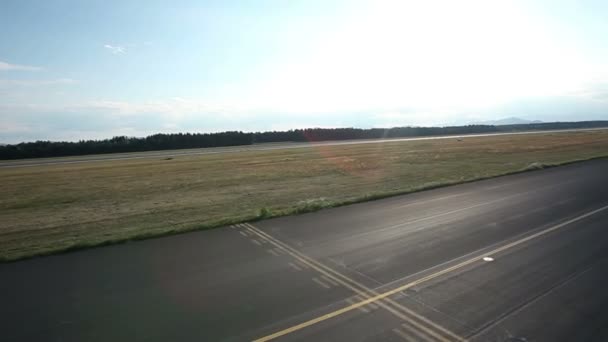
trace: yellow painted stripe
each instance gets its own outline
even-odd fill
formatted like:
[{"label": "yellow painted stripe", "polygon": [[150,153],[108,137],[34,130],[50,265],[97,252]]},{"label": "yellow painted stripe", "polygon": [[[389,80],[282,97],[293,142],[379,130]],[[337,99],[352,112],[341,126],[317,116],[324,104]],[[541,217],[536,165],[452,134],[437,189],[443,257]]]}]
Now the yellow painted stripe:
[{"label": "yellow painted stripe", "polygon": [[[371,290],[372,295],[370,295],[358,289],[329,273],[328,271],[332,272],[356,284],[355,281],[328,267],[309,258],[265,233],[250,224],[247,224],[251,232],[267,240],[272,244],[283,250],[301,262],[309,266],[322,274],[331,278],[358,294],[363,298],[371,298],[377,294]],[[428,334],[435,337],[440,341],[447,342],[453,340],[464,341],[463,338],[436,324],[393,301],[389,298],[382,298],[386,301],[396,306],[412,316],[449,335],[452,339],[447,339],[436,332],[424,326],[386,304],[382,300],[377,304],[402,320],[407,322]],[[365,303],[352,308],[360,308],[368,303]],[[263,338],[255,341],[269,341]],[[325,267],[327,271],[323,269]]]},{"label": "yellow painted stripe", "polygon": [[[358,300],[358,296],[357,297],[353,298],[349,298],[345,301],[352,305],[353,304],[357,302]],[[369,313],[370,312],[367,308],[363,307],[360,307],[357,309],[365,313]]]},{"label": "yellow painted stripe", "polygon": [[[481,259],[477,256],[463,262],[426,276],[419,279],[378,295],[366,299],[358,303],[351,305],[302,323],[255,340],[257,342],[269,341],[305,328],[343,314],[373,302],[375,302],[420,284],[441,276],[453,271],[465,267]],[[522,244],[539,237],[545,235],[607,209],[608,205],[605,206],[564,222],[500,247],[486,253],[487,255],[496,254]]]},{"label": "yellow painted stripe", "polygon": [[[363,298],[369,298],[378,294],[372,290],[370,290],[338,272],[304,255],[285,244],[277,240],[250,224],[247,224],[252,234],[257,234],[262,237],[267,239],[273,244],[285,249],[291,255],[297,259],[323,274],[329,276],[361,296]],[[402,320],[410,323],[426,333],[435,337],[440,341],[448,342],[452,340],[459,341],[464,341],[463,338],[406,308],[389,298],[383,300],[417,319],[426,323],[430,326],[450,336],[451,339],[447,339],[436,332],[422,325],[411,318],[398,311],[381,301],[377,304]],[[325,268],[327,272],[332,272],[348,281],[356,284],[367,291],[371,292],[371,295],[364,292],[325,272],[322,268]]]}]

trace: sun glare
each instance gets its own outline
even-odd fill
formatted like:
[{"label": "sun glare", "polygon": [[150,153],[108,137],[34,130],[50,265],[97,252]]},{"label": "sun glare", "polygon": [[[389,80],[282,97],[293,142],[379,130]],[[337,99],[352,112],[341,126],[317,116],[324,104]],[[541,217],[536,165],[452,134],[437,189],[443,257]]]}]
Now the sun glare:
[{"label": "sun glare", "polygon": [[357,14],[340,23],[320,41],[315,49],[297,60],[278,67],[273,77],[260,87],[261,91],[254,97],[264,105],[305,111],[316,110],[346,110],[372,108],[475,108],[494,105],[521,97],[558,95],[576,90],[583,81],[583,71],[579,66],[584,64],[576,54],[559,45],[539,21],[513,2],[502,3],[479,1],[436,1],[414,2],[395,1],[391,2],[379,2],[359,10]]}]

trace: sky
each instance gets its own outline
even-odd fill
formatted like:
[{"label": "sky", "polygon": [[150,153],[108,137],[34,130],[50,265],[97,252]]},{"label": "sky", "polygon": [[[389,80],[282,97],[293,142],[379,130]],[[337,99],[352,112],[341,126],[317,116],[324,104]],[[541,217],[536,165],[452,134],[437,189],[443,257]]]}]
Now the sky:
[{"label": "sky", "polygon": [[45,140],[101,139],[119,135],[143,136],[160,132],[213,132],[229,130],[258,131],[313,127],[379,127],[465,124],[511,117],[547,121],[608,120],[608,1],[489,1],[412,1],[304,0],[276,1],[126,1],[4,0],[0,4],[0,143]]}]

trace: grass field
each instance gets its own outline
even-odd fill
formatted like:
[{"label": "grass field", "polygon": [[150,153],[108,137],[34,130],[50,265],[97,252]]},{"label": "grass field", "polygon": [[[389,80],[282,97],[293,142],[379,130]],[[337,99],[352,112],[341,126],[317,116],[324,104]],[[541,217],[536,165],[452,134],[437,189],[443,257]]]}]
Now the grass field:
[{"label": "grass field", "polygon": [[183,157],[171,159],[146,159],[0,169],[0,259],[5,261],[85,247],[196,229],[203,229],[246,220],[313,210],[321,208],[521,171],[525,169],[599,157],[608,156],[608,130],[600,131],[466,138],[461,141],[451,139],[320,147]]}]

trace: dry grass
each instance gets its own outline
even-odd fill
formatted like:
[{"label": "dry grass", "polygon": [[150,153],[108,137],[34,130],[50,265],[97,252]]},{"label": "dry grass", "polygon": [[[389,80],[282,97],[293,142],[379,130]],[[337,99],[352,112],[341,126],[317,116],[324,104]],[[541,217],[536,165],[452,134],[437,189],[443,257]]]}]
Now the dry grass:
[{"label": "dry grass", "polygon": [[214,227],[228,223],[270,216],[306,211],[432,187],[484,178],[578,160],[608,156],[608,131],[466,138],[462,142],[453,139],[336,146],[184,157],[100,162],[65,165],[0,169],[0,259],[7,260],[175,232]]}]

